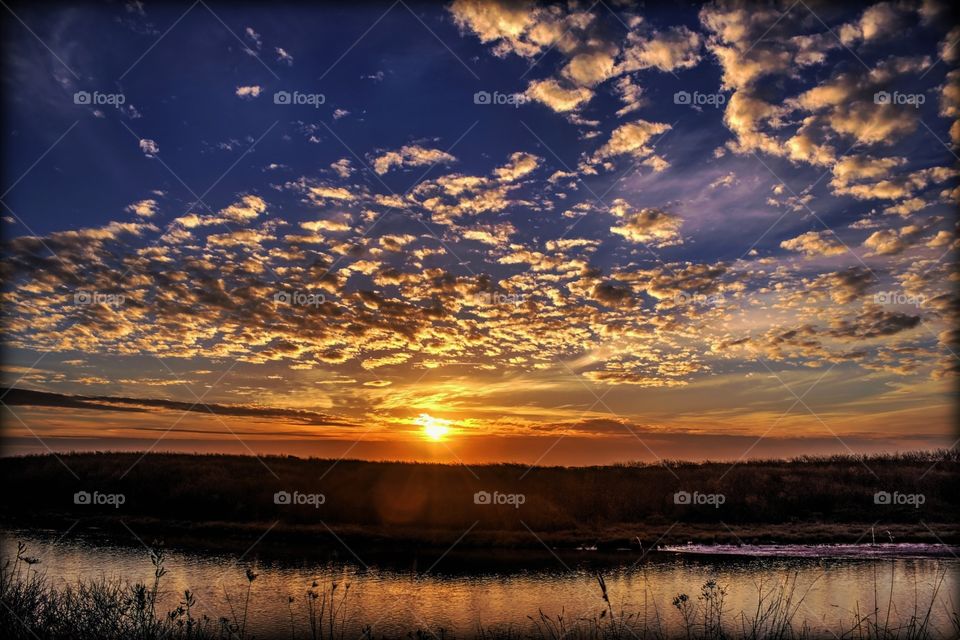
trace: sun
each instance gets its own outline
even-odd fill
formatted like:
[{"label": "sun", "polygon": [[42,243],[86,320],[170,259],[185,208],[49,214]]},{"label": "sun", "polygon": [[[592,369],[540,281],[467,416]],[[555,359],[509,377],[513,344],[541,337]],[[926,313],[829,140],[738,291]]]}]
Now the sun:
[{"label": "sun", "polygon": [[413,422],[422,426],[424,436],[428,439],[434,441],[441,441],[449,432],[449,427],[451,421],[430,416],[429,414],[423,413]]}]

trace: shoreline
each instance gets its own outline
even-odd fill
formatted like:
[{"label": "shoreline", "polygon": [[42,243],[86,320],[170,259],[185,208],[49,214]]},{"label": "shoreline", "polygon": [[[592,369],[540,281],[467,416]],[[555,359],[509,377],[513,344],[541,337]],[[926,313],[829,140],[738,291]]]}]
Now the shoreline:
[{"label": "shoreline", "polygon": [[[378,558],[409,554],[431,556],[446,553],[465,556],[495,554],[509,560],[512,556],[535,559],[538,554],[550,559],[554,553],[569,557],[618,559],[675,556],[685,545],[734,547],[743,546],[802,545],[807,546],[860,545],[866,548],[889,545],[888,531],[897,544],[945,545],[942,553],[930,556],[952,556],[960,543],[960,527],[953,523],[926,523],[929,527],[896,523],[876,525],[874,539],[870,532],[871,523],[795,523],[771,525],[730,525],[728,530],[717,531],[711,523],[677,523],[661,525],[629,525],[645,543],[640,545],[623,534],[627,526],[609,528],[606,532],[568,531],[548,532],[472,530],[464,536],[464,531],[444,530],[425,532],[386,530],[379,528],[336,525],[293,525],[277,522],[172,522],[146,517],[90,517],[78,519],[64,515],[33,518],[0,516],[0,529],[6,535],[21,532],[29,536],[70,534],[101,544],[141,545],[137,537],[190,551],[212,553],[244,553],[256,542],[256,552],[273,557],[290,557],[342,555],[349,560],[351,550]],[[682,555],[712,555],[709,551]]]}]

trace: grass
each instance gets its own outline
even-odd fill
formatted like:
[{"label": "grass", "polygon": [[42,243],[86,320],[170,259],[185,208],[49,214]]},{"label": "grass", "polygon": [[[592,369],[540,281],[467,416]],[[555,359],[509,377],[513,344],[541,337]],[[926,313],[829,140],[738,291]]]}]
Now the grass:
[{"label": "grass", "polygon": [[[173,540],[172,529],[205,540],[227,538],[276,524],[272,537],[312,540],[328,526],[346,540],[446,547],[474,522],[478,523],[462,546],[538,547],[527,526],[549,545],[561,547],[600,543],[601,547],[627,546],[635,537],[648,544],[674,524],[664,543],[703,542],[833,542],[857,540],[877,520],[899,540],[936,541],[924,521],[946,542],[960,542],[960,451],[954,449],[893,455],[806,457],[789,460],[752,460],[733,464],[723,462],[646,464],[567,468],[504,464],[464,467],[456,465],[265,457],[149,453],[78,453],[59,456],[80,479],[68,475],[60,460],[50,455],[0,458],[0,481],[19,489],[4,496],[0,520],[26,524],[84,521],[108,529],[119,519],[163,530],[163,536]],[[73,504],[74,492],[122,493],[126,499],[120,507]],[[674,504],[674,492],[721,493],[727,498],[722,506]],[[323,493],[326,502],[319,507],[274,503],[275,492]],[[923,494],[925,501],[919,508],[906,504],[877,505],[873,502],[876,491]],[[474,504],[475,492],[524,493],[523,506]]]},{"label": "grass", "polygon": [[[257,576],[250,568],[244,571],[245,588],[236,603],[228,597],[228,613],[215,620],[203,615],[196,617],[197,598],[187,589],[173,610],[158,612],[165,556],[161,548],[152,550],[153,580],[148,584],[104,580],[80,581],[57,589],[34,565],[38,563],[20,543],[15,557],[6,560],[0,569],[0,637],[11,640],[215,640],[255,640],[248,626],[251,597]],[[726,588],[714,580],[705,581],[696,595],[676,594],[669,606],[676,610],[680,624],[668,629],[663,604],[653,601],[645,587],[641,611],[614,610],[604,577],[597,573],[599,596],[595,614],[571,617],[563,613],[551,615],[538,610],[525,627],[480,626],[470,635],[485,640],[714,640],[810,640],[820,637],[799,616],[813,584],[799,588],[796,572],[772,586],[758,582],[755,609],[733,613],[725,605]],[[924,640],[942,637],[960,637],[960,619],[951,599],[942,596],[945,571],[924,603],[916,595],[912,612],[903,616],[896,608],[891,594],[886,603],[879,596],[880,574],[875,574],[873,608],[863,611],[857,602],[849,624],[828,633],[827,637],[862,640]],[[322,586],[314,581],[300,598],[287,597],[290,629],[274,629],[259,638],[326,640],[339,640],[359,635],[347,630],[360,629],[359,639],[387,638],[348,614],[349,583]],[[952,629],[933,630],[931,622],[934,607],[940,605],[952,612]],[[455,637],[443,630],[414,629],[399,637],[444,640]]]}]

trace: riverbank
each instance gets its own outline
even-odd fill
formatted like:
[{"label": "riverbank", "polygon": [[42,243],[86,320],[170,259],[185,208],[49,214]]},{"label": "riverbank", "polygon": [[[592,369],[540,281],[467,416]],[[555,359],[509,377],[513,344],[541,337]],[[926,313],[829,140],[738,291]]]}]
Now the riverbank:
[{"label": "riverbank", "polygon": [[596,549],[602,552],[643,553],[658,545],[887,542],[960,543],[960,461],[956,450],[867,457],[844,456],[765,461],[687,463],[574,468],[497,465],[476,466],[214,455],[93,453],[0,458],[0,482],[18,489],[8,493],[0,510],[0,523],[7,528],[48,528],[130,538],[130,530],[188,546],[243,549],[262,536],[262,545],[340,549],[345,545],[366,550],[457,549]]},{"label": "riverbank", "polygon": [[455,574],[445,558],[440,576],[431,565],[412,572],[319,562],[282,563],[249,557],[236,559],[184,555],[158,546],[127,551],[56,539],[54,552],[36,537],[28,544],[6,546],[0,574],[0,634],[3,638],[187,640],[225,639],[320,638],[482,638],[490,640],[637,639],[758,640],[765,637],[786,640],[844,637],[871,639],[902,637],[918,640],[956,636],[960,626],[952,599],[957,577],[955,559],[836,561],[801,560],[786,563],[756,559],[662,562],[639,566],[631,562],[603,569],[581,566],[563,571],[556,561],[550,570],[497,572],[487,565],[482,573]]}]

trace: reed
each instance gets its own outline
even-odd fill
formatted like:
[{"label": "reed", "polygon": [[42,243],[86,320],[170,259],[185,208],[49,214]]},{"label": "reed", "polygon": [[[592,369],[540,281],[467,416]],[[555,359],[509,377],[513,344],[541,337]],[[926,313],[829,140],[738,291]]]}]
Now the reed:
[{"label": "reed", "polygon": [[[856,602],[848,624],[828,633],[815,633],[799,615],[815,582],[800,588],[796,571],[773,585],[756,582],[756,606],[750,611],[730,612],[725,603],[726,586],[707,579],[694,597],[681,592],[671,600],[681,624],[669,629],[660,606],[650,600],[645,586],[641,611],[615,609],[604,575],[596,574],[599,596],[595,612],[573,616],[565,611],[552,615],[541,610],[527,617],[528,626],[480,626],[468,636],[489,640],[708,640],[812,640],[819,637],[865,640],[930,640],[944,636],[931,625],[934,608],[942,605],[954,628],[948,632],[960,638],[960,620],[951,595],[941,595],[946,573],[940,574],[930,597],[922,602],[916,584],[913,610],[905,615],[895,609],[892,598],[879,595],[885,586],[879,573],[874,577],[874,601],[869,609]],[[255,635],[249,627],[249,613],[257,574],[247,568],[243,573],[242,601],[227,597],[229,614],[214,620],[206,615],[195,616],[196,594],[186,589],[176,608],[162,613],[158,610],[166,558],[162,549],[152,549],[153,580],[148,584],[99,579],[58,587],[36,566],[39,561],[27,554],[25,545],[19,543],[16,554],[0,565],[0,637],[12,640],[250,640],[288,637],[285,629],[261,630]],[[350,637],[368,640],[392,637],[377,633],[373,627],[348,614],[350,584],[334,582],[325,587],[314,581],[305,591],[301,604],[293,595],[287,598],[290,640],[339,640]],[[443,640],[455,637],[443,629],[413,629],[398,637]]]}]

